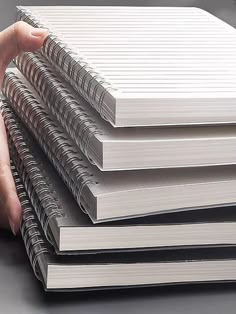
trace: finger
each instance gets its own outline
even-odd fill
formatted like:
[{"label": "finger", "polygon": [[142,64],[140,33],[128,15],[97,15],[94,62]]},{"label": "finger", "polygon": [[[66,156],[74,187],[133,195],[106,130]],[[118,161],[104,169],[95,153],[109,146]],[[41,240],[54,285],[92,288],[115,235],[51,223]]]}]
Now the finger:
[{"label": "finger", "polygon": [[[36,29],[24,22],[18,22],[0,33],[0,87],[2,82],[3,74],[9,62],[20,53],[24,51],[32,51],[36,50],[42,46],[43,42],[47,35],[47,30]],[[21,216],[21,207],[17,195],[13,178],[11,173],[10,164],[10,160],[5,129],[3,120],[0,114],[0,190],[0,204],[1,208],[4,208],[5,217],[7,217],[13,233],[16,234],[19,228]]]},{"label": "finger", "polygon": [[9,224],[8,217],[7,217],[5,208],[2,205],[0,208],[0,228],[9,229]]},{"label": "finger", "polygon": [[6,67],[11,60],[19,54],[24,51],[35,51],[41,47],[48,33],[47,30],[43,29],[35,28],[24,22],[20,21],[12,25],[0,33],[0,70],[2,74]]},{"label": "finger", "polygon": [[0,144],[1,142],[0,149],[0,194],[1,208],[4,208],[10,225],[13,233],[16,234],[19,229],[21,217],[21,206],[17,195],[15,186],[11,171],[10,164],[10,158],[9,156],[7,140],[5,128],[2,116],[0,114]]}]

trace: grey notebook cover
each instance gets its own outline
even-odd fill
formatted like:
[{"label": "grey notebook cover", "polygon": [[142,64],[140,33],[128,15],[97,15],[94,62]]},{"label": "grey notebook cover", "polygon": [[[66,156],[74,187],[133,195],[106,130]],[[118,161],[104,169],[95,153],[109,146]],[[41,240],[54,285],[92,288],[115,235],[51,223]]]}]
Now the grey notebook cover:
[{"label": "grey notebook cover", "polygon": [[31,87],[21,74],[8,72],[4,77],[3,90],[10,104],[30,130],[67,185],[76,200],[86,211],[94,223],[100,223],[106,221],[134,218],[134,217],[178,211],[229,205],[234,205],[236,200],[235,192],[236,184],[236,166],[231,166],[190,168],[182,169],[165,169],[111,172],[102,172],[88,162],[80,150],[71,141],[65,132],[50,114],[45,107],[39,96],[31,92]]},{"label": "grey notebook cover", "polygon": [[[214,283],[231,282],[236,280],[235,276],[235,272],[230,270],[236,262],[235,249],[228,248],[211,250],[207,249],[197,250],[176,250],[157,252],[144,252],[113,254],[84,255],[76,256],[56,256],[45,238],[28,196],[24,188],[21,180],[13,163],[12,166],[12,171],[15,182],[18,195],[21,202],[23,213],[21,225],[21,231],[27,253],[36,277],[40,280],[47,291],[64,291],[85,290],[114,289],[144,287],[148,287],[158,285],[175,284],[188,284],[208,282]],[[145,284],[141,283],[134,285],[91,286],[87,285],[78,289],[75,287],[72,288],[48,287],[47,280],[47,272],[45,275],[45,268],[63,265],[64,269],[80,265],[84,267],[101,267],[115,264],[119,267],[134,265],[134,269],[137,265],[147,265],[144,267],[151,267],[158,264],[173,270],[173,265],[181,266],[183,270],[186,266],[186,273],[189,266],[194,266],[193,270],[199,272],[199,266],[201,269],[199,275],[194,281],[189,281],[185,274],[182,278],[178,276],[179,280],[171,282],[171,276],[168,282],[161,283],[161,279],[157,280],[158,284]],[[216,267],[219,272],[228,269],[228,273],[219,276],[215,274],[215,278],[210,276],[204,271],[204,267],[210,267]],[[158,278],[157,274],[152,274],[154,276]],[[201,268],[203,262],[205,266]],[[207,271],[211,273],[211,268]]]},{"label": "grey notebook cover", "polygon": [[[196,247],[233,246],[236,244],[234,231],[236,227],[235,207],[209,209],[209,210],[200,210],[192,213],[187,212],[165,215],[153,216],[119,222],[113,222],[96,225],[93,224],[87,215],[83,213],[62,181],[39,147],[4,100],[3,113],[9,141],[11,155],[22,178],[36,213],[47,238],[54,246],[58,254],[76,254],[76,244],[69,246],[71,249],[61,247],[60,236],[61,228],[80,228],[87,234],[88,238],[84,238],[81,232],[70,240],[74,242],[83,242],[84,246],[81,245],[81,253],[95,253],[99,251],[115,251],[128,250],[132,251],[143,250],[181,248]],[[105,248],[102,240],[98,240],[102,236],[100,231],[103,231],[103,237],[110,237],[114,242]],[[138,242],[135,237],[141,232],[143,235]],[[120,246],[117,245],[117,238],[123,239],[124,236],[125,241],[120,240]],[[146,244],[143,244],[142,237],[147,237]],[[127,229],[130,229],[129,237],[127,234]],[[163,229],[168,231],[163,235]],[[177,240],[182,237],[182,241]],[[127,244],[130,239],[131,244]],[[90,234],[92,230],[92,237]]]},{"label": "grey notebook cover", "polygon": [[24,53],[17,57],[14,62],[19,70],[26,78],[32,86],[42,99],[43,103],[73,141],[80,149],[91,163],[96,165],[101,171],[113,171],[151,169],[161,168],[192,167],[236,164],[236,129],[231,125],[225,126],[171,127],[147,127],[125,128],[114,128],[101,118],[97,112],[80,96],[42,56],[39,52],[37,53]]}]

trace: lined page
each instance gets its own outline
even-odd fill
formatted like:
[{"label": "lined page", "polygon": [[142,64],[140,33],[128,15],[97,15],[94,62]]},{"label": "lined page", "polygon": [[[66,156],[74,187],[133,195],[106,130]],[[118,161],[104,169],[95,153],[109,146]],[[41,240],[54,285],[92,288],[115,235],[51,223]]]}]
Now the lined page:
[{"label": "lined page", "polygon": [[27,7],[35,16],[68,43],[72,47],[86,58],[89,64],[95,67],[113,86],[124,94],[135,95],[147,95],[171,93],[185,93],[202,94],[214,92],[216,96],[220,93],[229,93],[236,92],[236,34],[235,29],[204,11],[196,8],[172,8],[158,7],[154,8],[132,7]]}]

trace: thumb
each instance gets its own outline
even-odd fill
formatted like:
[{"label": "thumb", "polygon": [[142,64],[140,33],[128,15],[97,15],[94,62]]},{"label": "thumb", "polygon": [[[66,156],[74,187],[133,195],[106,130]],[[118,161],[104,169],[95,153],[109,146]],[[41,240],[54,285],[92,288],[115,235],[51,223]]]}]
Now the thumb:
[{"label": "thumb", "polygon": [[9,63],[15,57],[22,52],[27,51],[35,51],[41,47],[48,33],[46,29],[35,28],[24,22],[20,21],[12,25],[0,33],[0,76],[2,76],[5,69]]}]

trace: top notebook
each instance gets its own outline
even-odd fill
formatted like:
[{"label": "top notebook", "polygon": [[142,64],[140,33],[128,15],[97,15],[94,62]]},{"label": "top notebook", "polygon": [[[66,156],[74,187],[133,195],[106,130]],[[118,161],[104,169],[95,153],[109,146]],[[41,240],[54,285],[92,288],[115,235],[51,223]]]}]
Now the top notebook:
[{"label": "top notebook", "polygon": [[25,21],[37,27],[45,27],[50,30],[50,34],[46,40],[42,49],[42,53],[55,67],[68,82],[107,120],[115,127],[138,126],[184,125],[207,124],[217,124],[236,123],[236,30],[229,25],[210,14],[198,8],[170,7],[111,7],[35,6],[29,7],[18,7],[17,19]]}]

